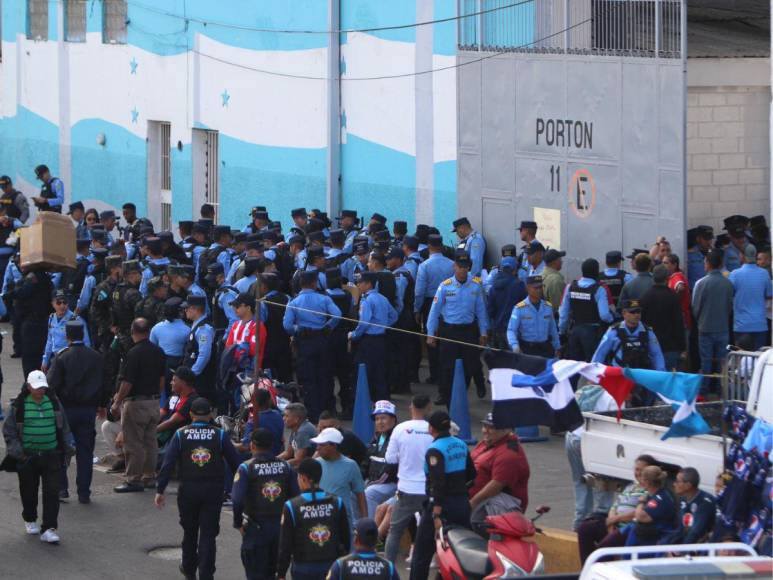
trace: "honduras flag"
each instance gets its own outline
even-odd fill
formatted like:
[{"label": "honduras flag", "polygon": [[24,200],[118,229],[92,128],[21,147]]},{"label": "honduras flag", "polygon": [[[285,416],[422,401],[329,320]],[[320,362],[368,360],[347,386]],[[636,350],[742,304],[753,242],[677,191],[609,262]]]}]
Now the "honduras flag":
[{"label": "honduras flag", "polygon": [[675,412],[671,426],[662,438],[664,440],[671,437],[686,437],[710,433],[710,427],[696,409],[696,400],[702,381],[701,375],[626,368],[624,372],[626,377],[632,381],[658,394],[663,401],[671,405]]},{"label": "honduras flag", "polygon": [[568,379],[577,372],[572,369],[572,365],[581,364],[574,361],[555,361],[539,357],[510,353],[498,353],[486,358],[490,369],[489,378],[492,388],[494,422],[514,428],[537,425],[545,425],[557,430],[574,430],[582,424],[583,418]]}]

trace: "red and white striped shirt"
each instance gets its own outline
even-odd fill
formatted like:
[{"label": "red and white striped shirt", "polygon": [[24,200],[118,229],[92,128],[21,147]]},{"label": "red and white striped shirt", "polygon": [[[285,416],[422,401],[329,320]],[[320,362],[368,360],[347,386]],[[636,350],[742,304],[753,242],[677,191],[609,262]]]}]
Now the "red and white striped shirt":
[{"label": "red and white striped shirt", "polygon": [[[229,330],[225,344],[226,348],[235,344],[248,343],[250,350],[250,356],[255,357],[255,328],[256,324],[254,320],[242,321],[240,320],[233,323]],[[260,346],[261,344],[259,366],[262,366],[263,358],[265,349],[266,339],[266,330],[265,325],[261,322],[260,331]]]}]

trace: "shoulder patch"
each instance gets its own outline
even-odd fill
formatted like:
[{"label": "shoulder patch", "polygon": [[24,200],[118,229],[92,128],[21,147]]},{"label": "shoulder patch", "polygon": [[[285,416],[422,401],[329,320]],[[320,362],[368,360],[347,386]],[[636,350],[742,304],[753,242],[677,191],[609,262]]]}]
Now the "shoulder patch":
[{"label": "shoulder patch", "polygon": [[520,302],[516,305],[516,308],[522,308],[527,306],[527,304],[526,300],[524,300]]},{"label": "shoulder patch", "polygon": [[546,305],[552,308],[553,306],[550,301],[544,300],[546,301],[544,301]]},{"label": "shoulder patch", "polygon": [[444,285],[448,285],[452,284],[452,278],[447,278],[449,279],[444,280],[442,284]]},{"label": "shoulder patch", "polygon": [[481,278],[477,276],[473,277],[473,282],[478,283],[476,284],[481,284]]}]

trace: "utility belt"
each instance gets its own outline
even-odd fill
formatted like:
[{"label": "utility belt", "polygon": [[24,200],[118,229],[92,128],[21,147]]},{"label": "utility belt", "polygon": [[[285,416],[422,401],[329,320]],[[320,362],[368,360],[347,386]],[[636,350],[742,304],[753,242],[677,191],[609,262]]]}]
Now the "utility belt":
[{"label": "utility belt", "polygon": [[330,333],[327,329],[322,329],[300,328],[297,333],[299,338],[308,338],[320,336],[323,336]]},{"label": "utility belt", "polygon": [[523,349],[523,347],[528,348],[543,348],[552,346],[551,340],[547,340],[539,342],[532,342],[519,339],[519,344]]},{"label": "utility belt", "polygon": [[439,328],[441,330],[449,329],[447,330],[467,330],[465,331],[473,330],[477,330],[478,326],[475,321],[469,323],[459,324],[451,324],[444,321],[440,321]]},{"label": "utility belt", "polygon": [[125,397],[124,401],[141,401],[156,400],[160,399],[160,395],[135,395],[131,396]]}]

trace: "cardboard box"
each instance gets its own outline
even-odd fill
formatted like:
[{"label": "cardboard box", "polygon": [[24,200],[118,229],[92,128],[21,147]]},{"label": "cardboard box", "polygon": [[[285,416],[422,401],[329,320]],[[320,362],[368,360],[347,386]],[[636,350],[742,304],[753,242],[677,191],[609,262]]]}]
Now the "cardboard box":
[{"label": "cardboard box", "polygon": [[76,232],[73,222],[68,216],[50,212],[40,212],[35,223],[28,227],[19,229],[20,241],[20,264],[23,269],[58,271],[76,267]]}]

